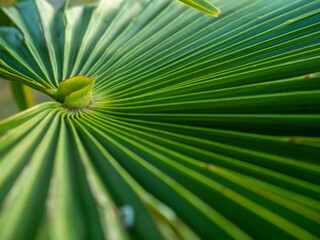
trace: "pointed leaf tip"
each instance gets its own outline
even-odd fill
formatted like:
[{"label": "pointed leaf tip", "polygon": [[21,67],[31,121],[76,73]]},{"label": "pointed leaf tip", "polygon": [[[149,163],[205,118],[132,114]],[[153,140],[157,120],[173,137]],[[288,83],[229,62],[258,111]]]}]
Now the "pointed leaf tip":
[{"label": "pointed leaf tip", "polygon": [[82,76],[76,76],[65,80],[61,82],[57,90],[56,96],[56,100],[62,103],[67,107],[72,108],[83,108],[88,106],[92,99],[92,90],[94,85],[97,78],[97,76],[90,78]]},{"label": "pointed leaf tip", "polygon": [[206,0],[177,0],[177,1],[182,3],[197,10],[210,15],[213,16],[217,17],[221,12],[218,8],[216,8],[213,4]]}]

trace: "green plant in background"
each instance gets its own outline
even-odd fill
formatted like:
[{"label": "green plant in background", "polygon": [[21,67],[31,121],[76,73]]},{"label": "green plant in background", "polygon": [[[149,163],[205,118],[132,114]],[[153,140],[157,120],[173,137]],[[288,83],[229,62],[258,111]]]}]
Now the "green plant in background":
[{"label": "green plant in background", "polygon": [[[37,0],[20,2],[13,6],[2,7],[1,23],[13,21],[11,26],[0,26],[0,77],[34,88],[58,100],[36,106],[0,122],[0,227],[1,239],[171,239],[317,239],[320,235],[320,114],[320,0],[217,0],[216,4],[223,11],[219,18],[211,17],[221,12],[206,1],[182,1],[198,11],[172,0],[102,0],[97,4],[84,5],[71,1],[61,4]],[[21,94],[16,94],[22,103],[28,100]]]}]

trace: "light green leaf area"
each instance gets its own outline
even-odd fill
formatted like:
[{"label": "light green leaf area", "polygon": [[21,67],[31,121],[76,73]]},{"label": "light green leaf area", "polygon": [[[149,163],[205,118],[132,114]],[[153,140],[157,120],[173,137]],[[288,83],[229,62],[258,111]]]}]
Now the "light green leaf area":
[{"label": "light green leaf area", "polygon": [[[225,13],[215,18],[173,0],[104,0],[87,5],[27,0],[1,10],[15,25],[0,27],[0,77],[32,87],[58,100],[35,106],[0,122],[0,239],[8,240],[59,239],[76,240],[83,239],[140,240],[177,239],[198,240],[257,239],[261,240],[280,239],[319,239],[320,232],[320,0],[217,0],[213,2]],[[214,10],[198,1],[187,1],[203,9]]]},{"label": "light green leaf area", "polygon": [[63,81],[59,84],[56,95],[56,100],[62,103],[66,106],[70,108],[83,108],[88,106],[92,99],[92,89],[97,78],[98,77],[89,78],[81,76],[77,76]]},{"label": "light green leaf area", "polygon": [[222,12],[207,0],[177,0],[177,1],[182,3],[188,6],[205,13],[210,15],[218,17],[217,16]]}]

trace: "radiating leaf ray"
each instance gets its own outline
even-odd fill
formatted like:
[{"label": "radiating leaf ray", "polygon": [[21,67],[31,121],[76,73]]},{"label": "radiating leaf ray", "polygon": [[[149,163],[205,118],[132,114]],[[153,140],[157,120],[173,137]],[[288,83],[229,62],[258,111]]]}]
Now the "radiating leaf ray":
[{"label": "radiating leaf ray", "polygon": [[[169,200],[168,197],[165,197],[166,201],[170,201],[175,207],[177,210],[178,204],[181,206],[186,204],[193,208],[197,209],[199,213],[198,219],[202,219],[202,223],[207,225],[209,231],[209,226],[214,227],[219,235],[223,237],[233,237],[233,238],[237,236],[242,239],[251,239],[246,233],[239,229],[225,218],[213,209],[203,202],[195,195],[185,189],[173,179],[169,177],[164,173],[143,160],[140,156],[130,150],[109,135],[108,136],[104,134],[100,131],[93,128],[94,133],[104,140],[101,141],[106,141],[110,142],[111,146],[110,147],[114,148],[115,147],[119,149],[113,152],[118,161],[122,160],[122,165],[124,160],[128,160],[126,162],[131,165],[131,167],[135,166],[136,171],[140,170],[140,174],[146,173],[143,175],[147,178],[146,171],[150,171],[154,177],[153,181],[160,186],[165,189],[170,190],[179,194],[179,202],[172,203],[172,199]],[[209,233],[203,229],[201,234],[204,236],[209,237]],[[87,129],[90,126],[86,125]],[[149,182],[148,188],[150,188]],[[189,218],[188,221],[192,221]],[[196,219],[196,216],[193,217]]]},{"label": "radiating leaf ray", "polygon": [[[6,239],[32,239],[36,234],[40,220],[43,214],[45,201],[47,196],[49,183],[52,167],[52,162],[50,158],[51,154],[54,154],[55,147],[50,144],[51,141],[56,141],[57,134],[55,132],[58,126],[58,117],[56,117],[43,140],[33,154],[30,160],[31,162],[28,167],[20,177],[24,177],[10,190],[12,191],[16,190],[20,193],[18,198],[12,196],[12,199],[7,199],[6,207],[4,211],[2,212],[0,220],[0,226],[2,237]],[[23,181],[25,176],[28,181]],[[19,231],[15,231],[18,226]],[[28,220],[32,217],[33,221]],[[37,208],[37,212],[33,210]],[[12,194],[17,194],[17,192]]]},{"label": "radiating leaf ray", "polygon": [[18,27],[24,35],[24,41],[30,51],[31,55],[35,60],[49,82],[53,85],[54,83],[52,69],[49,62],[50,57],[47,51],[45,40],[41,32],[41,27],[38,28],[32,27],[35,24],[39,24],[39,15],[36,8],[34,1],[23,1],[16,4],[16,6],[4,8],[3,9],[5,12]]},{"label": "radiating leaf ray", "polygon": [[[89,216],[92,217],[88,220],[88,224],[93,225],[87,230],[91,232],[96,240],[100,232],[99,225],[101,223],[103,229],[104,235],[106,239],[128,239],[127,233],[126,233],[121,221],[119,214],[115,205],[103,183],[100,178],[92,163],[92,159],[88,155],[71,120],[69,118],[67,122],[69,126],[70,126],[75,138],[75,142],[79,151],[79,159],[81,159],[86,172],[85,173],[86,176],[93,195],[94,195],[95,200],[98,207],[100,223],[99,221],[95,215],[95,211],[88,211]],[[98,228],[98,230],[92,231],[94,228]],[[84,192],[84,194],[88,195],[88,192]],[[93,223],[98,221],[99,222],[95,224]]]},{"label": "radiating leaf ray", "polygon": [[[170,167],[176,170],[173,175],[178,179],[183,179],[182,182],[188,187],[188,182],[187,178],[179,177],[179,172],[186,175],[194,180],[193,185],[195,185],[197,181],[201,182],[208,187],[220,192],[221,195],[225,195],[228,199],[229,196],[234,202],[243,206],[250,205],[250,209],[258,215],[262,213],[265,218],[270,217],[269,222],[272,218],[276,226],[280,227],[283,230],[290,234],[292,228],[297,228],[295,232],[299,232],[298,228],[290,223],[285,221],[272,213],[267,211],[244,198],[234,193],[228,189],[223,190],[220,185],[215,182],[208,179],[199,174],[195,173],[192,169],[188,169],[183,166],[170,161],[170,159],[165,157],[161,151],[151,153],[153,146],[144,142],[143,143],[147,148],[142,145],[127,138],[122,133],[122,137],[116,133],[111,129],[104,132],[109,132],[109,135],[118,137],[124,141],[124,143],[130,145],[127,147],[137,149],[137,152],[150,162],[153,162],[152,158],[156,156],[159,163],[164,162],[170,166],[169,168],[164,168],[159,165],[155,165],[168,174],[170,172]],[[209,197],[209,191],[204,189],[200,190],[201,186],[197,186],[199,190],[198,197],[200,192],[206,192],[206,196]],[[217,205],[217,196],[215,197],[212,196],[211,199],[216,199],[212,202],[212,206]],[[299,233],[302,236],[306,236],[310,233],[304,232],[303,230]],[[136,139],[135,137],[129,135],[131,139]],[[315,236],[310,235],[309,238],[315,238]],[[255,219],[255,223],[258,224],[258,219]],[[222,206],[220,206],[220,210],[222,211]],[[253,226],[252,222],[249,226]],[[184,157],[185,160],[188,157]],[[163,150],[164,152],[167,150]]]}]

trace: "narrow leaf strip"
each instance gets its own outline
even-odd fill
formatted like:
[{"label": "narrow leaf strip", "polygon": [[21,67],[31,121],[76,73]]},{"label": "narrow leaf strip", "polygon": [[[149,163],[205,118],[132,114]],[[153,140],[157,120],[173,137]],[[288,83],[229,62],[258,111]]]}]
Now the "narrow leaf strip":
[{"label": "narrow leaf strip", "polygon": [[182,3],[188,6],[205,13],[216,17],[221,13],[221,11],[209,2],[206,0],[177,0],[177,1]]}]

